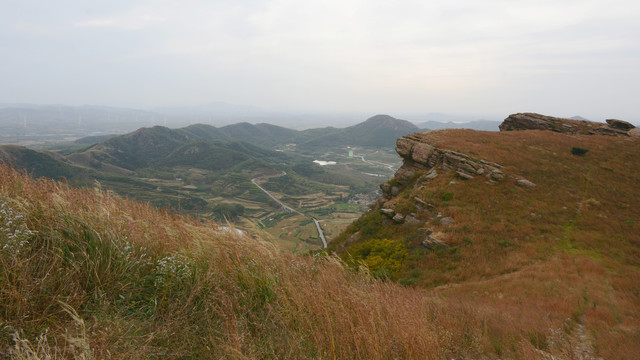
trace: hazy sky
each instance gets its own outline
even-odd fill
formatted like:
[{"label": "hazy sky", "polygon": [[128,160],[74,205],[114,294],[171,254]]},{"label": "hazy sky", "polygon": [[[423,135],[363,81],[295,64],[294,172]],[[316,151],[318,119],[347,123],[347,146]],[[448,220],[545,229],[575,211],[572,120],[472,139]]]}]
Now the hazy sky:
[{"label": "hazy sky", "polygon": [[276,109],[396,113],[427,112],[503,114],[530,111],[559,116],[583,115],[597,120],[611,116],[636,122],[640,115],[640,0],[552,0],[520,1],[474,0],[422,1],[331,0],[327,1],[273,0],[149,1],[141,0],[1,0],[0,5],[0,102],[17,102],[115,105],[137,107],[198,104],[219,101]]}]

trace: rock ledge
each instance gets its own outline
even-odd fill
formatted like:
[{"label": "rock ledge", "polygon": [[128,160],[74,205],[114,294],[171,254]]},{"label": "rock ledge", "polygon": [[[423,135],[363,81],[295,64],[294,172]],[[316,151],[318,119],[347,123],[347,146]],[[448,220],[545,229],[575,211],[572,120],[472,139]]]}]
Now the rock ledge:
[{"label": "rock ledge", "polygon": [[500,131],[539,130],[545,130],[570,134],[595,135],[622,136],[630,136],[629,131],[635,128],[635,126],[625,121],[614,119],[608,119],[606,123],[578,120],[560,118],[533,113],[516,113],[508,116],[499,127]]}]

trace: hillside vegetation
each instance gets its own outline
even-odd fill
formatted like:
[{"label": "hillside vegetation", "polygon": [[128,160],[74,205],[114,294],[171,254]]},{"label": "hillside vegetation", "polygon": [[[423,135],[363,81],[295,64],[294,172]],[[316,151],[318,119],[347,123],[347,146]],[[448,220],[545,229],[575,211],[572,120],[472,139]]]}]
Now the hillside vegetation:
[{"label": "hillside vegetation", "polygon": [[395,138],[420,130],[415,125],[405,120],[399,120],[387,115],[376,115],[359,124],[342,129],[336,129],[326,134],[313,137],[303,142],[300,147],[308,149],[319,148],[325,148],[328,146],[362,146],[385,147],[393,147],[395,143]]},{"label": "hillside vegetation", "polygon": [[[0,166],[0,270],[0,354],[13,358],[232,358],[337,358],[348,359],[419,358],[531,358],[553,354],[576,358],[576,344],[586,344],[576,323],[582,314],[607,325],[606,339],[597,343],[603,353],[624,355],[623,351],[637,351],[637,333],[627,304],[635,299],[631,293],[620,299],[619,292],[637,283],[636,271],[615,277],[593,259],[563,255],[549,261],[560,276],[529,270],[529,282],[549,288],[550,296],[514,298],[508,282],[491,281],[435,291],[407,288],[371,277],[366,270],[350,271],[334,256],[297,256],[282,253],[261,240],[245,237],[212,224],[181,217],[121,198],[99,189],[70,189],[67,185],[43,179],[32,180],[5,166]],[[613,287],[609,298],[592,298],[594,290],[607,285]],[[535,319],[519,314],[523,310],[540,315]],[[591,282],[575,281],[587,275]],[[612,348],[614,341],[627,347]]]},{"label": "hillside vegetation", "polygon": [[28,169],[30,175],[37,177],[46,177],[57,180],[62,177],[66,178],[73,179],[75,183],[82,183],[89,178],[88,172],[82,169],[72,165],[67,162],[60,156],[50,152],[41,152],[29,149],[25,147],[17,145],[0,145],[0,161],[20,169]]},{"label": "hillside vegetation", "polygon": [[[551,347],[554,328],[566,337],[584,325],[593,341],[593,350],[605,358],[633,358],[640,353],[640,173],[640,141],[636,138],[572,135],[536,130],[498,133],[463,130],[445,130],[412,135],[413,139],[435,148],[453,150],[459,159],[465,153],[474,164],[494,162],[502,165],[503,179],[494,181],[483,175],[468,176],[461,172],[436,166],[437,176],[429,179],[430,169],[405,159],[405,165],[385,187],[395,189],[372,210],[352,225],[331,245],[348,262],[357,264],[363,260],[375,275],[397,280],[401,283],[430,288],[446,297],[473,299],[474,304],[491,304],[525,323],[546,325],[530,339],[540,348]],[[386,213],[406,215],[413,214],[411,221],[393,221]]]}]

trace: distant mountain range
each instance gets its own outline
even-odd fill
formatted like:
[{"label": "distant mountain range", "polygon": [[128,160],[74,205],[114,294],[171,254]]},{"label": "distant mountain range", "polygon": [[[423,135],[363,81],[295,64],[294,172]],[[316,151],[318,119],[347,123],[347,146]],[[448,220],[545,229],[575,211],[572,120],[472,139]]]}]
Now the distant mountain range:
[{"label": "distant mountain range", "polygon": [[262,202],[269,201],[258,197],[265,195],[249,193],[254,187],[250,181],[253,177],[284,170],[296,178],[304,177],[302,188],[311,182],[323,189],[333,189],[335,185],[350,185],[370,191],[376,187],[375,181],[354,177],[358,170],[350,170],[351,174],[344,174],[312,164],[315,156],[347,146],[392,149],[397,138],[420,130],[408,121],[399,120],[387,115],[377,115],[357,125],[340,129],[329,127],[299,131],[274,125],[241,123],[217,128],[211,125],[197,124],[175,129],[159,126],[145,127],[123,135],[95,136],[79,139],[69,147],[57,152],[37,151],[16,145],[0,145],[0,160],[37,177],[64,178],[73,185],[90,186],[96,181],[124,196],[131,196],[158,206],[197,212],[210,211],[210,197],[244,195]]},{"label": "distant mountain range", "polygon": [[[196,106],[162,107],[145,110],[115,107],[86,105],[80,106],[21,104],[0,104],[0,143],[24,143],[35,142],[45,139],[57,141],[90,136],[97,136],[105,138],[106,134],[125,134],[140,128],[158,125],[174,128],[203,123],[209,125],[234,123],[223,127],[228,138],[249,141],[252,136],[262,145],[271,146],[280,142],[280,137],[296,137],[295,143],[301,143],[325,135],[336,135],[342,138],[339,142],[349,141],[363,129],[349,127],[347,132],[340,132],[344,125],[357,123],[355,115],[321,114],[302,114],[270,112],[256,107],[215,102],[210,104]],[[420,128],[425,129],[455,128],[462,127],[483,130],[494,130],[498,128],[489,121],[476,121],[462,124],[456,118],[442,114],[433,114],[433,116],[421,116],[420,119],[454,120],[446,123],[431,121],[421,123],[415,128],[408,122],[403,123],[404,129],[399,129],[398,136],[407,134],[403,131],[416,131]],[[292,129],[305,127],[317,127],[312,131],[295,133]],[[381,136],[376,135],[367,141],[361,140],[369,144],[375,144]],[[102,138],[81,140],[95,142]],[[367,128],[378,126],[373,124],[366,124]],[[322,128],[330,125],[334,129]],[[271,141],[264,141],[275,138],[279,140]],[[374,118],[373,122],[382,120]]]},{"label": "distant mountain range", "polygon": [[[302,149],[332,146],[358,146],[381,147],[393,147],[397,138],[407,134],[420,131],[420,129],[409,121],[396,119],[388,115],[376,115],[359,124],[344,128],[329,127],[304,130],[296,130],[264,123],[252,124],[246,122],[229,125],[218,128],[210,125],[202,124],[196,124],[178,129],[170,129],[158,126],[151,128],[140,129],[133,133],[121,136],[119,138],[131,138],[136,134],[161,133],[172,134],[186,139],[222,142],[241,141],[260,146],[270,148],[280,145],[295,144]],[[99,143],[117,135],[110,136],[94,136],[77,139],[76,143],[89,145]],[[167,139],[159,139],[157,141],[167,141]]]},{"label": "distant mountain range", "polygon": [[[337,127],[356,123],[357,119],[353,114],[343,116],[335,114],[303,114],[270,112],[256,107],[215,102],[207,105],[157,108],[145,110],[115,107],[86,105],[81,106],[22,104],[0,104],[0,143],[27,143],[40,141],[44,139],[56,141],[91,136],[105,136],[105,134],[125,134],[140,128],[158,125],[172,127],[182,127],[194,124],[234,124],[226,129],[233,137],[246,137],[238,134],[244,132],[260,138],[293,134],[274,134],[282,132],[265,123],[280,124],[279,128],[295,128],[332,126]],[[315,131],[306,134],[321,135],[323,131]],[[258,128],[249,127],[250,123],[259,123]],[[251,132],[259,129],[259,133]],[[96,141],[97,139],[82,141]]]},{"label": "distant mountain range", "polygon": [[[170,168],[176,166],[188,166],[209,170],[222,170],[234,168],[252,168],[258,165],[268,167],[285,162],[291,156],[273,149],[295,145],[301,152],[334,147],[359,146],[393,148],[397,138],[420,130],[416,126],[406,120],[399,120],[387,115],[376,115],[359,124],[341,129],[330,127],[299,131],[274,125],[241,123],[218,128],[203,124],[197,124],[177,129],[171,129],[161,126],[142,128],[124,135],[94,136],[78,139],[75,143],[81,148],[66,151],[64,156],[56,153],[35,151],[21,146],[11,145],[0,146],[0,159],[39,176],[54,178],[64,177],[70,180],[80,176],[83,181],[89,178],[89,171],[125,176],[144,168]],[[101,177],[96,172],[93,177]]]},{"label": "distant mountain range", "polygon": [[[347,125],[355,124],[367,115],[352,113],[310,113],[290,111],[275,111],[247,105],[232,104],[221,102],[213,102],[208,104],[187,106],[169,106],[144,109],[90,105],[74,106],[53,104],[47,105],[20,103],[0,103],[0,143],[14,143],[29,144],[45,140],[60,142],[90,136],[106,136],[106,134],[125,134],[140,128],[158,125],[174,128],[184,127],[195,124],[206,124],[218,127],[227,125],[232,138],[241,138],[246,137],[237,133],[258,130],[270,138],[272,130],[279,134],[279,129],[269,129],[269,124],[290,130],[315,129],[316,131],[298,135],[304,136],[310,134],[316,137],[333,133],[328,130],[319,131],[316,129],[328,127],[343,128]],[[471,115],[452,115],[440,113],[429,113],[425,114],[406,114],[398,117],[408,119],[421,130],[434,130],[450,128],[462,128],[497,132],[500,121],[488,120],[480,115],[476,119]],[[570,118],[576,120],[587,120],[583,117],[577,115]],[[257,124],[261,129],[248,127],[251,124]],[[260,140],[262,145],[272,146],[273,142],[267,144]],[[252,133],[255,137],[264,138],[263,134],[259,135]],[[378,140],[374,137],[370,143]],[[98,139],[85,140],[92,142]],[[298,139],[297,143],[305,142]]]}]

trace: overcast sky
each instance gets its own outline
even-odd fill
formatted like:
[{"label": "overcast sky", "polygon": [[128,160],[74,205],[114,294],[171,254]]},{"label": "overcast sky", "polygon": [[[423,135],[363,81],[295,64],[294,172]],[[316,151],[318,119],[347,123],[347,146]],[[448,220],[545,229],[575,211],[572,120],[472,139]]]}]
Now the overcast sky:
[{"label": "overcast sky", "polygon": [[640,111],[640,0],[554,0],[550,1],[406,0],[385,1],[367,0],[213,0],[209,1],[115,0],[1,0],[0,5],[0,103],[16,102],[111,105],[137,107],[202,104],[217,101],[258,106],[268,109],[338,112],[415,113],[501,114],[530,111],[559,116],[580,115],[598,120],[614,117],[638,122]]}]

